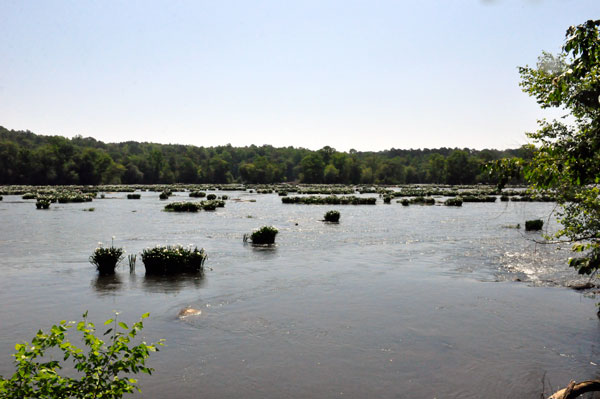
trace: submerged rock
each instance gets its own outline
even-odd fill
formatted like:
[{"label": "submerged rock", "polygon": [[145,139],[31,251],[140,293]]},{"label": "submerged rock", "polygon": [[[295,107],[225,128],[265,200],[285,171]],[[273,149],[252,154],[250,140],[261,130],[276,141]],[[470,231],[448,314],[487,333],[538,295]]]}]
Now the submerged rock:
[{"label": "submerged rock", "polygon": [[596,285],[590,282],[585,282],[587,283],[574,283],[568,284],[568,287],[575,290],[582,290],[591,289],[596,287]]},{"label": "submerged rock", "polygon": [[191,316],[196,316],[201,315],[202,311],[198,309],[195,309],[190,307],[186,307],[186,308],[180,310],[178,313],[177,317],[180,319],[184,319]]}]

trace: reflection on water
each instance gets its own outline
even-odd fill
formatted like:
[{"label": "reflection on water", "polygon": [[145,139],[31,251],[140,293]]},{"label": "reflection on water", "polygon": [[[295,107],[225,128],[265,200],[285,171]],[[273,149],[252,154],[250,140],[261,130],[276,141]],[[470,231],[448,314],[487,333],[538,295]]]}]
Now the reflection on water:
[{"label": "reflection on water", "polygon": [[[30,203],[16,203],[8,195],[0,205],[0,360],[0,375],[13,374],[10,358],[15,343],[62,319],[75,320],[87,309],[94,321],[106,320],[117,309],[124,321],[137,320],[142,313],[151,312],[143,333],[149,342],[165,337],[167,346],[150,358],[149,365],[157,370],[151,377],[141,377],[144,398],[279,398],[286,397],[403,398],[540,398],[542,377],[554,387],[599,375],[600,327],[595,315],[595,301],[563,287],[580,277],[564,263],[570,251],[530,241],[542,236],[506,226],[524,225],[524,221],[547,216],[554,205],[530,203],[469,203],[460,208],[389,205],[339,207],[342,222],[334,226],[319,221],[330,206],[283,205],[279,196],[231,192],[230,198],[249,197],[257,202],[227,202],[225,209],[188,215],[162,212],[165,202],[149,195],[138,201],[95,199],[95,212],[81,212],[88,204],[67,204],[54,207],[52,212],[36,212]],[[111,237],[130,254],[139,254],[145,247],[182,243],[204,247],[209,255],[203,275],[145,276],[143,265],[133,274],[123,266],[112,276],[99,276],[87,261],[97,243]],[[278,227],[277,246],[257,247],[242,244],[242,234],[264,225]],[[188,306],[203,312],[182,322],[176,315]],[[114,193],[115,198],[125,198],[126,193]]]},{"label": "reflection on water", "polygon": [[176,293],[185,289],[198,289],[202,287],[204,283],[204,273],[186,274],[169,274],[165,275],[151,274],[146,273],[144,276],[142,286],[144,290],[150,293]]},{"label": "reflection on water", "polygon": [[92,280],[92,286],[95,291],[100,295],[105,295],[113,293],[123,288],[123,284],[119,275],[117,274],[99,274]]}]

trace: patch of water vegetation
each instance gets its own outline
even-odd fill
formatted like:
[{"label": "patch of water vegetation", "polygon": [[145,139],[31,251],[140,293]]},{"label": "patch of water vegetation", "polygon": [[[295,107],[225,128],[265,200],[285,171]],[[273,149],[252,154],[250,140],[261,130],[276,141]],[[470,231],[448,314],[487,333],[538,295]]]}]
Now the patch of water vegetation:
[{"label": "patch of water vegetation", "polygon": [[263,226],[260,228],[255,230],[250,234],[244,234],[244,242],[251,241],[253,245],[271,245],[275,243],[275,238],[279,231],[273,226]]},{"label": "patch of water vegetation", "polygon": [[206,192],[200,191],[192,191],[189,193],[189,197],[196,198],[202,198],[206,197]]},{"label": "patch of water vegetation", "polygon": [[462,206],[463,202],[462,198],[460,197],[455,197],[453,198],[449,198],[444,201],[444,205],[449,206],[454,206],[458,207]]},{"label": "patch of water vegetation", "polygon": [[411,204],[426,205],[435,205],[435,199],[431,197],[424,197],[420,196],[418,197],[412,198],[410,201]]},{"label": "patch of water vegetation", "polygon": [[124,252],[123,248],[115,247],[112,241],[110,247],[104,247],[102,243],[99,243],[99,246],[94,250],[93,254],[89,257],[89,261],[96,267],[99,273],[104,274],[110,274],[114,273],[116,267],[123,257]]},{"label": "patch of water vegetation", "polygon": [[372,197],[342,196],[337,196],[333,195],[331,196],[311,196],[301,197],[297,196],[291,197],[282,197],[281,199],[283,204],[314,204],[319,205],[323,204],[332,205],[375,205],[378,198]]},{"label": "patch of water vegetation", "polygon": [[152,274],[192,273],[203,272],[203,266],[207,258],[206,250],[190,246],[186,247],[179,245],[168,245],[166,246],[156,246],[153,248],[147,248],[142,251],[141,258],[147,273]]},{"label": "patch of water vegetation", "polygon": [[49,209],[51,202],[49,199],[45,198],[38,198],[36,202],[36,208],[39,209]]},{"label": "patch of water vegetation", "polygon": [[127,199],[139,199],[141,198],[141,194],[137,193],[133,193],[131,194],[127,194]]},{"label": "patch of water vegetation", "polygon": [[338,223],[340,219],[340,212],[336,210],[329,210],[331,211],[327,211],[324,215],[324,221],[332,223]]},{"label": "patch of water vegetation", "polygon": [[527,220],[525,223],[525,230],[528,231],[538,231],[542,229],[544,223],[543,220],[539,219],[534,219],[536,220]]}]

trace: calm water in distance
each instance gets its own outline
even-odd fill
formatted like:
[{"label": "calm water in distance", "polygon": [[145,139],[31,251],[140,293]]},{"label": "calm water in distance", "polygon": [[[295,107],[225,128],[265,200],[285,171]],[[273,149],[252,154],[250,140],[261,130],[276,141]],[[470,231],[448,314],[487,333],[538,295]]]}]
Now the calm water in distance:
[{"label": "calm water in distance", "polygon": [[[463,207],[383,205],[379,199],[377,206],[314,206],[282,204],[279,196],[227,191],[230,198],[257,199],[253,202],[227,201],[225,208],[196,214],[166,213],[157,193],[143,192],[141,200],[125,200],[125,193],[107,193],[106,198],[83,204],[53,204],[48,211],[36,210],[33,200],[23,200],[18,196],[5,196],[0,206],[0,375],[11,375],[14,344],[63,319],[78,321],[85,310],[98,325],[119,310],[121,319],[130,323],[146,312],[152,313],[143,332],[147,342],[166,338],[166,346],[148,360],[156,373],[140,379],[144,398],[334,398],[539,398],[541,392],[567,385],[570,379],[580,380],[600,377],[600,324],[594,313],[596,300],[564,287],[579,277],[565,265],[569,249],[534,243],[541,235],[507,227],[534,218],[547,218],[555,205],[546,203],[466,203]],[[139,253],[148,246],[180,243],[204,247],[209,254],[204,277],[146,277]],[[130,274],[125,260],[115,276],[99,277],[88,259],[99,241],[109,245],[112,238],[129,253],[138,253],[137,270]],[[254,248],[241,242],[243,234],[263,225],[275,225],[280,231],[275,248]],[[336,208],[342,215],[340,224],[321,223],[324,212]],[[177,312],[188,306],[202,310],[201,315],[180,320]],[[177,193],[166,202],[187,199],[187,193]]]}]

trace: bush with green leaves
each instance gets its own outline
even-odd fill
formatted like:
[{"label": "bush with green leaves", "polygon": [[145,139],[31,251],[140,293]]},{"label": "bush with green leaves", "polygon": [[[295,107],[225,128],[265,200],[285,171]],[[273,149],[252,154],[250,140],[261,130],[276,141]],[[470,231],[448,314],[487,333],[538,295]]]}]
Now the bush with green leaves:
[{"label": "bush with green leaves", "polygon": [[215,200],[217,198],[216,194],[212,193],[210,194],[209,194],[206,196],[207,200]]},{"label": "bush with green leaves", "polygon": [[148,248],[144,249],[141,255],[142,262],[143,262],[147,273],[152,274],[191,273],[202,272],[204,263],[207,259],[207,255],[204,249],[192,248],[192,246],[184,247],[180,245],[156,246],[152,248]]},{"label": "bush with green leaves", "polygon": [[336,210],[331,210],[327,212],[326,212],[324,216],[324,221],[334,223],[338,223],[340,218],[340,212]]},{"label": "bush with green leaves", "polygon": [[[129,327],[126,323],[117,321],[117,317],[107,320],[103,325],[110,325],[103,335],[109,335],[109,341],[105,342],[96,335],[96,328],[94,323],[87,321],[87,311],[83,316],[83,320],[77,323],[63,321],[51,327],[49,333],[39,330],[30,343],[25,342],[15,345],[16,352],[13,356],[16,370],[13,376],[9,378],[0,377],[0,397],[7,399],[37,398],[121,398],[126,393],[141,392],[136,380],[129,375],[141,373],[151,374],[153,369],[146,366],[146,360],[152,352],[158,351],[158,346],[163,345],[163,340],[149,344],[143,341],[133,346],[133,341],[143,328],[143,319],[149,317],[148,313],[143,314],[140,320]],[[82,336],[81,341],[85,343],[87,351],[76,346],[67,339],[67,333],[74,327]],[[73,371],[61,375],[63,365],[68,359],[72,360]],[[63,364],[56,358],[56,352],[62,353]]]},{"label": "bush with green leaves", "polygon": [[189,197],[196,198],[202,198],[206,196],[206,193],[201,191],[192,191],[189,193]]},{"label": "bush with green leaves", "polygon": [[131,194],[127,194],[127,199],[139,199],[141,198],[141,194],[137,193],[133,193]]},{"label": "bush with green leaves", "polygon": [[278,234],[278,230],[273,226],[264,226],[254,231],[248,236],[244,235],[244,241],[247,241],[248,237],[250,239],[253,245],[269,245],[274,244],[276,235]]},{"label": "bush with green leaves", "polygon": [[112,242],[110,247],[103,247],[102,243],[99,243],[99,246],[95,249],[93,253],[89,258],[90,263],[96,266],[97,270],[101,273],[104,274],[114,273],[115,267],[120,261],[123,257],[124,251],[122,248],[116,248]]}]

